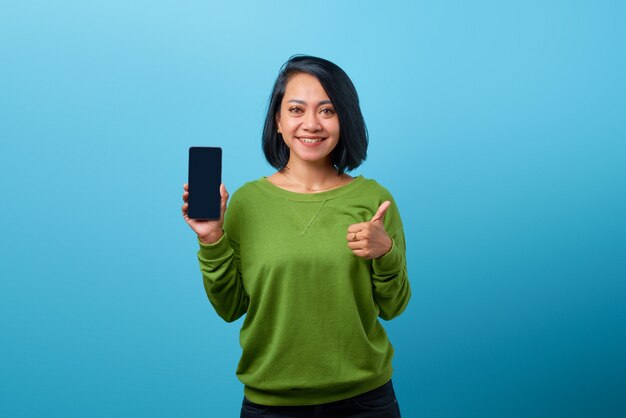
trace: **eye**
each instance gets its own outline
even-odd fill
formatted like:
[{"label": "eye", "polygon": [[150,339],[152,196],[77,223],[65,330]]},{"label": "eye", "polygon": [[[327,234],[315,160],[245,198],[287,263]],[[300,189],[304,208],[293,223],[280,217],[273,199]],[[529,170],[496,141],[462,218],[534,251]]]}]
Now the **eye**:
[{"label": "eye", "polygon": [[304,111],[302,109],[296,106],[293,106],[288,109],[290,113],[295,114],[300,114]]},{"label": "eye", "polygon": [[334,109],[330,108],[324,108],[320,110],[320,114],[321,113],[326,116],[331,116],[335,114],[336,113]]}]

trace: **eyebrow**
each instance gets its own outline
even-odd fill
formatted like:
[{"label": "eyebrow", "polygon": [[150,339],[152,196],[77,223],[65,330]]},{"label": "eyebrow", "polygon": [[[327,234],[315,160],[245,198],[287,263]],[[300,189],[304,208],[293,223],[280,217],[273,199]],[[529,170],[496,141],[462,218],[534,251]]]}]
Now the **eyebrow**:
[{"label": "eyebrow", "polygon": [[[288,103],[292,103],[290,102],[301,104],[306,104],[306,101],[295,99],[291,99],[293,100],[289,100]],[[333,103],[329,100],[325,100],[318,102],[318,106],[320,105],[327,104],[331,104]]]}]

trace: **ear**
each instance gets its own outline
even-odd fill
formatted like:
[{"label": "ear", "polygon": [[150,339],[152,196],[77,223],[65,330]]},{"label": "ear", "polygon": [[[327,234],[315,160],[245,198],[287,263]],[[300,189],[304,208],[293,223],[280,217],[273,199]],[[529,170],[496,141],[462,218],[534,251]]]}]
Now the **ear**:
[{"label": "ear", "polygon": [[276,114],[275,119],[278,130],[280,130],[282,131],[280,124],[280,112],[279,110]]}]

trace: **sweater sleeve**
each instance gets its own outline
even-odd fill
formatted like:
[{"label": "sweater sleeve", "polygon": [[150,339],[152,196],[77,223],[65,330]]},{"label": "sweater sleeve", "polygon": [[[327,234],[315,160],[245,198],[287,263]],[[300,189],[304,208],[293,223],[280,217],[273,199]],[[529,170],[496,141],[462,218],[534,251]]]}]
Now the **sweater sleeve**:
[{"label": "sweater sleeve", "polygon": [[408,277],[406,261],[406,244],[400,214],[393,199],[386,199],[393,201],[384,220],[385,227],[392,241],[392,248],[388,253],[372,261],[372,278],[374,297],[380,311],[379,315],[382,319],[389,320],[398,316],[404,311],[411,297],[411,291]]},{"label": "sweater sleeve", "polygon": [[236,228],[236,206],[234,194],[225,215],[224,234],[215,244],[205,244],[198,241],[200,248],[198,252],[198,258],[203,278],[204,287],[208,298],[218,315],[228,322],[232,322],[239,318],[246,313],[250,301],[244,288],[242,279],[239,253],[238,236]]}]

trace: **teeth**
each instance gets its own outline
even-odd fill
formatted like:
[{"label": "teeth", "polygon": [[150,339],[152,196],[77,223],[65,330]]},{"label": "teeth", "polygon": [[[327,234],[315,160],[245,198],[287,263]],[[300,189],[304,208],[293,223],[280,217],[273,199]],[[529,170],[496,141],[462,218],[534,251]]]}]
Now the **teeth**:
[{"label": "teeth", "polygon": [[320,142],[324,139],[315,139],[299,138],[302,141],[306,143],[315,143]]}]

